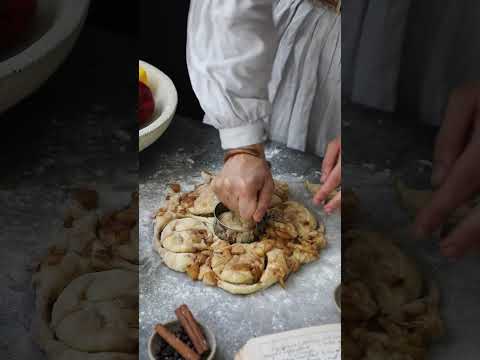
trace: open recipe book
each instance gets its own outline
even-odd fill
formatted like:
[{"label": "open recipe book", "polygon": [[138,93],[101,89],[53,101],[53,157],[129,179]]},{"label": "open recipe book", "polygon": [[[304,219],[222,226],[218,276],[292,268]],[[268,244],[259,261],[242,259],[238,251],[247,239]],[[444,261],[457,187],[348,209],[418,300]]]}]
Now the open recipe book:
[{"label": "open recipe book", "polygon": [[341,324],[327,325],[312,327],[280,333],[270,335],[251,339],[247,343],[236,356],[235,360],[341,360]]}]

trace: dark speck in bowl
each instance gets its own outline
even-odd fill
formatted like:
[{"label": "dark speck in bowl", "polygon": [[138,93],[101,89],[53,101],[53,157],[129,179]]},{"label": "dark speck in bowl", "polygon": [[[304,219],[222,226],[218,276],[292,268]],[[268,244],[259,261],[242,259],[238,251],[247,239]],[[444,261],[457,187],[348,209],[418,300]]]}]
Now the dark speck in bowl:
[{"label": "dark speck in bowl", "polygon": [[[167,343],[157,334],[155,334],[152,340],[152,353],[157,360],[183,360],[184,358],[179,354]],[[171,332],[192,349],[194,349],[194,346],[182,327],[178,322],[177,322],[166,325]],[[203,360],[208,358],[209,352],[200,357]]]}]

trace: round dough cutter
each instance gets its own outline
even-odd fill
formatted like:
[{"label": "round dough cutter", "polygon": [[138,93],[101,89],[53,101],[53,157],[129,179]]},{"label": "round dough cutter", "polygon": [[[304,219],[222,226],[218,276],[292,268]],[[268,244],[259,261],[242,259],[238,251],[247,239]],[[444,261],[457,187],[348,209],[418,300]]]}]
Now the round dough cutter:
[{"label": "round dough cutter", "polygon": [[259,240],[260,236],[264,234],[266,227],[268,218],[266,214],[261,221],[255,224],[255,226],[251,229],[245,230],[241,230],[237,229],[225,224],[222,220],[222,214],[231,211],[224,204],[220,202],[216,206],[214,210],[214,219],[215,217],[214,230],[216,236],[225,241],[232,243],[250,243]]}]

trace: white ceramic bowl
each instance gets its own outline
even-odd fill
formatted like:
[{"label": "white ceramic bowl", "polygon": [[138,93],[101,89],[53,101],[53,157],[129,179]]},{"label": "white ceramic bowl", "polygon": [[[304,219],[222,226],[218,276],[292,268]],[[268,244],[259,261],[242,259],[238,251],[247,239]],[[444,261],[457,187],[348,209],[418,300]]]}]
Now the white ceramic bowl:
[{"label": "white ceramic bowl", "polygon": [[[206,359],[207,360],[213,360],[215,356],[216,350],[216,340],[214,335],[210,329],[203,325],[199,324],[203,332],[206,339],[210,346],[210,353]],[[157,341],[160,337],[155,331],[150,337],[148,341],[148,355],[150,360],[158,360],[154,355],[153,347],[155,346],[155,341]],[[168,329],[172,331],[180,326],[179,321],[172,321],[164,325]]]},{"label": "white ceramic bowl", "polygon": [[70,52],[74,45],[83,26],[88,10],[90,0],[38,0],[37,12],[33,28],[28,41],[18,45],[16,49],[12,49],[9,53],[0,55],[0,114],[34,92],[58,69]]},{"label": "white ceramic bowl", "polygon": [[139,130],[139,151],[141,151],[149,146],[159,138],[168,127],[174,116],[177,107],[178,97],[176,89],[171,79],[161,71],[153,66],[143,61],[139,61],[139,66],[144,68],[147,74],[149,86],[153,94],[155,105],[155,111],[153,115],[153,120],[146,126]]}]

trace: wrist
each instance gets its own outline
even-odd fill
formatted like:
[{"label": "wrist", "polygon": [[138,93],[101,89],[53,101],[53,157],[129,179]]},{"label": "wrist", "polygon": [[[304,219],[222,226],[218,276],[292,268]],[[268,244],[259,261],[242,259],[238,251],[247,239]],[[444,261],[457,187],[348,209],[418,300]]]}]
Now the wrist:
[{"label": "wrist", "polygon": [[231,149],[225,152],[224,157],[224,163],[225,163],[230,159],[238,155],[244,155],[256,157],[265,160],[264,145],[261,143],[257,144],[255,144],[247,146]]}]

